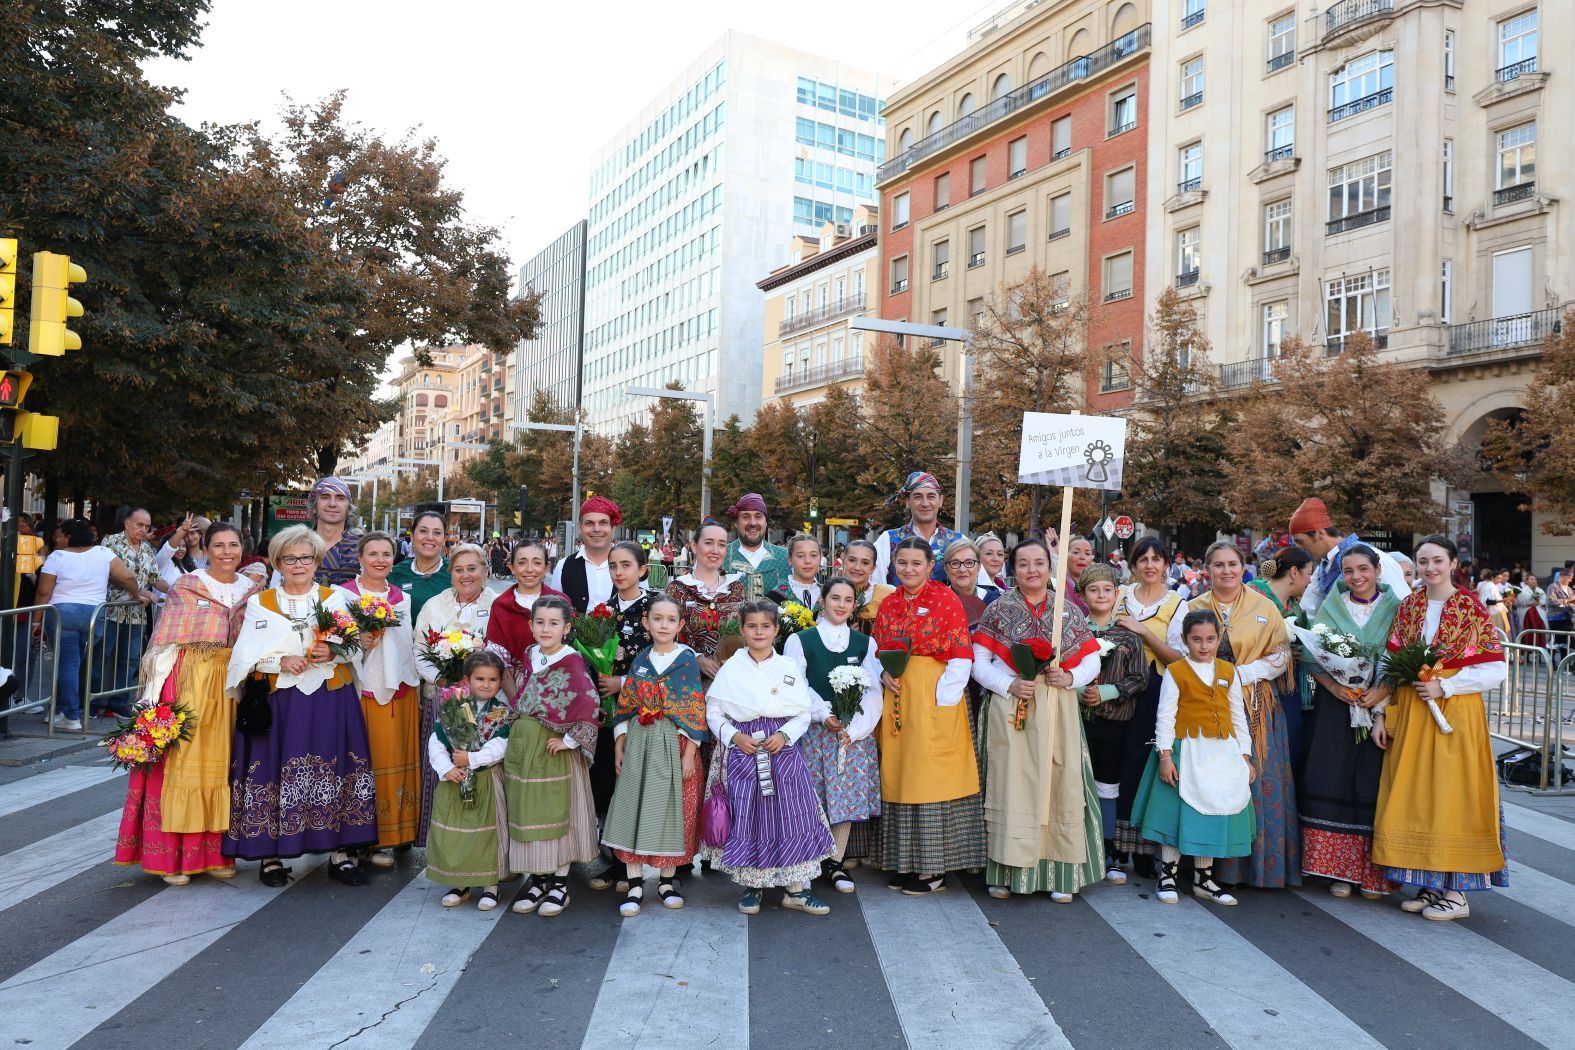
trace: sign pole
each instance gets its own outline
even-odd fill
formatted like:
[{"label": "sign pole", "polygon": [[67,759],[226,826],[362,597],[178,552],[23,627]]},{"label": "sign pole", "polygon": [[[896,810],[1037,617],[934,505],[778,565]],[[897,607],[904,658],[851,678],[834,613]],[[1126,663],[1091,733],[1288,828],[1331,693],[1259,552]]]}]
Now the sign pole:
[{"label": "sign pole", "polygon": [[[1051,640],[1055,650],[1057,664],[1064,658],[1062,651],[1062,628],[1065,608],[1066,552],[1070,545],[1069,530],[1070,532],[1074,488],[1066,485],[1062,490],[1061,514],[1058,532],[1058,545],[1066,544],[1056,558],[1054,581],[1055,593]],[[1081,415],[1080,411],[1072,410],[1071,415]]]}]

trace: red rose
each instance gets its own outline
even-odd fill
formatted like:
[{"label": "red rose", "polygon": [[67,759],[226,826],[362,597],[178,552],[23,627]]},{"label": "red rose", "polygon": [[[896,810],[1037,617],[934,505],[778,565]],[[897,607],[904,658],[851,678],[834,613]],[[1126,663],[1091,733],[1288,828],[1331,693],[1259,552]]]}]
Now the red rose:
[{"label": "red rose", "polygon": [[590,616],[594,619],[613,619],[615,614],[605,603],[600,603],[592,611]]},{"label": "red rose", "polygon": [[1054,648],[1049,641],[1042,638],[1032,638],[1026,643],[1036,660],[1043,661],[1049,661],[1054,655]]}]

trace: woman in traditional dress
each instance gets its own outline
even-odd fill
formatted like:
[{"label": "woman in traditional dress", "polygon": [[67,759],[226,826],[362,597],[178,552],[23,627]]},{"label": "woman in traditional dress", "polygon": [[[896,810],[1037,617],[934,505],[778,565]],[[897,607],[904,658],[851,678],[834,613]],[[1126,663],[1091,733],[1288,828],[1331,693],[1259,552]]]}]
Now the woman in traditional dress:
[{"label": "woman in traditional dress", "polygon": [[581,655],[566,643],[573,611],[566,598],[550,596],[536,600],[532,628],[536,640],[523,661],[523,681],[511,704],[520,715],[512,727],[503,765],[508,798],[509,868],[529,876],[511,910],[521,914],[533,911],[547,918],[560,914],[569,904],[568,876],[570,864],[592,862],[598,855],[598,828],[590,786],[589,765],[595,760],[600,707],[597,691]]},{"label": "woman in traditional dress", "polygon": [[313,582],[327,543],[307,526],[292,526],[271,541],[271,561],[283,583],[250,596],[228,665],[226,688],[266,689],[267,731],[251,736],[247,719],[242,718],[232,741],[231,818],[222,849],[227,857],[261,860],[259,875],[265,886],[283,887],[291,872],[281,861],[310,853],[330,851],[329,874],[347,886],[365,885],[366,877],[356,857],[358,849],[375,845],[378,837],[376,795],[366,723],[348,657],[333,654],[326,642],[317,640],[316,611],[320,607],[331,611],[348,607],[345,592]]},{"label": "woman in traditional dress", "polygon": [[934,555],[927,541],[913,536],[898,543],[891,558],[900,586],[882,602],[873,634],[878,650],[905,650],[911,655],[899,680],[883,671],[884,715],[879,725],[882,798],[882,817],[876,865],[896,873],[889,886],[910,895],[923,895],[946,888],[946,872],[981,867],[985,860],[985,834],[979,773],[965,701],[973,650],[962,605],[948,585],[933,580]]},{"label": "woman in traditional dress", "polygon": [[[1377,899],[1393,887],[1371,860],[1373,825],[1384,755],[1367,728],[1358,733],[1352,726],[1352,707],[1378,712],[1391,695],[1391,687],[1378,681],[1353,696],[1313,664],[1309,664],[1316,685],[1307,765],[1298,793],[1303,840],[1302,873],[1329,878],[1331,895],[1348,898],[1356,887],[1367,899]],[[1355,544],[1341,556],[1342,578],[1319,605],[1313,623],[1354,638],[1366,650],[1376,655],[1386,647],[1400,600],[1381,579],[1379,555],[1364,544]]]},{"label": "woman in traditional dress", "polygon": [[[879,760],[874,733],[882,714],[880,683],[881,666],[870,638],[851,629],[848,621],[855,611],[858,594],[852,583],[840,575],[827,582],[818,621],[813,628],[790,635],[784,646],[784,655],[798,664],[815,698],[811,726],[799,743],[829,823],[837,849],[823,866],[822,874],[838,892],[853,892],[856,888],[844,865],[853,826],[880,815],[880,779]],[[836,667],[862,667],[869,682],[855,714],[845,725],[834,716],[831,673]]]},{"label": "woman in traditional dress", "polygon": [[261,585],[236,572],[245,549],[240,531],[229,523],[214,523],[202,535],[207,567],[179,578],[173,584],[143,660],[143,681],[138,707],[180,703],[188,708],[195,723],[190,735],[157,763],[132,769],[114,858],[119,865],[141,864],[146,872],[162,876],[171,885],[186,885],[194,874],[208,873],[219,879],[234,876],[233,860],[221,853],[222,840],[231,815],[230,756],[234,723],[234,703],[225,691],[225,679],[235,635],[240,628],[247,600]]},{"label": "woman in traditional dress", "polygon": [[727,531],[721,525],[709,521],[701,524],[691,535],[692,569],[668,583],[667,592],[681,606],[683,622],[679,640],[695,651],[703,674],[708,682],[715,677],[721,666],[718,656],[721,640],[721,623],[736,616],[746,598],[744,574],[726,575],[721,569],[727,546]]},{"label": "woman in traditional dress", "polygon": [[[442,633],[458,629],[485,639],[490,623],[490,612],[498,594],[485,587],[488,569],[485,553],[475,544],[460,544],[445,561],[451,586],[430,597],[416,615],[413,639],[418,648],[432,631]],[[438,668],[420,656],[418,649],[415,666],[422,680],[420,739],[430,738],[435,722],[438,690],[455,682],[439,680]],[[432,798],[438,780],[429,763],[422,763],[421,816],[415,845],[425,846],[430,821]],[[424,536],[423,543],[431,547],[435,539],[431,532],[442,520],[428,513],[417,522],[416,530]],[[416,576],[416,587],[430,588],[429,576]],[[441,549],[442,537],[436,537],[437,549]]]},{"label": "woman in traditional dress", "polygon": [[544,595],[566,596],[543,583],[550,569],[545,541],[529,539],[516,542],[509,555],[508,566],[515,584],[491,605],[486,627],[487,648],[501,657],[505,664],[505,696],[511,696],[517,691],[521,675],[519,669],[526,652],[534,642],[531,627],[532,608],[537,600]]},{"label": "woman in traditional dress", "polygon": [[1141,838],[1130,820],[1133,801],[1153,746],[1163,672],[1169,665],[1184,657],[1180,626],[1187,611],[1187,603],[1169,586],[1167,575],[1171,561],[1161,540],[1153,534],[1142,536],[1134,546],[1130,560],[1135,580],[1123,589],[1118,624],[1137,635],[1143,643],[1148,665],[1147,685],[1131,722],[1123,760],[1117,810],[1116,847],[1122,860],[1130,853],[1138,876],[1153,878],[1158,845]]},{"label": "woman in traditional dress", "polygon": [[426,765],[421,730],[420,678],[415,665],[411,604],[408,595],[387,581],[396,559],[395,541],[385,533],[373,532],[362,535],[358,543],[359,575],[343,587],[355,600],[366,594],[384,599],[393,609],[398,621],[353,659],[371,748],[370,760],[377,788],[378,846],[365,857],[374,867],[387,868],[395,865],[390,849],[413,845],[420,829],[421,769]]},{"label": "woman in traditional dress", "polygon": [[397,563],[389,575],[389,582],[398,587],[410,599],[412,620],[419,618],[427,601],[443,591],[451,584],[448,561],[444,553],[447,530],[446,520],[442,514],[432,509],[417,514],[412,525],[410,541],[412,557]]},{"label": "woman in traditional dress", "polygon": [[1517,591],[1514,601],[1516,640],[1525,634],[1525,644],[1541,647],[1542,643],[1542,633],[1546,628],[1546,622],[1542,611],[1546,601],[1546,591],[1539,585],[1538,576],[1528,572],[1523,577],[1521,586]]},{"label": "woman in traditional dress", "polygon": [[[1288,621],[1303,620],[1300,599],[1312,580],[1316,569],[1312,555],[1299,547],[1291,546],[1277,550],[1274,556],[1259,562],[1257,576],[1246,585],[1256,590],[1270,600],[1283,618]],[[1275,680],[1275,689],[1285,718],[1287,739],[1294,779],[1299,792],[1306,760],[1308,730],[1305,724],[1311,719],[1309,703],[1303,701],[1303,690],[1295,673],[1289,677]]]},{"label": "woman in traditional dress", "polygon": [[[1439,921],[1470,916],[1464,893],[1509,885],[1500,800],[1482,693],[1502,684],[1507,674],[1504,651],[1485,609],[1471,592],[1456,590],[1450,577],[1459,560],[1454,542],[1437,535],[1423,539],[1414,558],[1425,588],[1400,602],[1388,644],[1389,652],[1423,641],[1439,653],[1442,672],[1429,680],[1398,688],[1382,717],[1375,719],[1373,735],[1380,747],[1387,745],[1375,816],[1372,860],[1389,880],[1418,888],[1416,898],[1402,902],[1402,909]],[[1431,700],[1453,731],[1444,733],[1427,705]]]},{"label": "woman in traditional dress", "polygon": [[1251,788],[1256,829],[1251,856],[1219,859],[1218,881],[1270,889],[1301,884],[1301,840],[1285,718],[1275,684],[1293,673],[1286,622],[1272,601],[1243,583],[1244,564],[1239,548],[1229,540],[1216,542],[1206,550],[1204,561],[1209,575],[1210,590],[1188,601],[1189,612],[1212,611],[1222,627],[1217,658],[1235,664],[1252,739],[1257,772]]},{"label": "woman in traditional dress", "polygon": [[1001,595],[993,586],[987,587],[979,583],[979,559],[977,549],[971,539],[963,538],[955,541],[948,546],[943,556],[943,562],[949,586],[962,604],[971,631],[976,627],[987,606]]},{"label": "woman in traditional dress", "polygon": [[987,582],[1002,593],[1009,589],[1006,573],[1007,551],[1003,542],[994,532],[988,532],[975,539],[981,566],[981,586]]},{"label": "woman in traditional dress", "polygon": [[1084,686],[1079,696],[1084,708],[1084,727],[1098,799],[1100,824],[1104,842],[1105,879],[1114,885],[1126,884],[1124,861],[1116,842],[1121,773],[1137,708],[1148,687],[1149,667],[1140,636],[1119,624],[1121,597],[1115,573],[1109,566],[1096,564],[1083,571],[1079,590],[1089,608],[1088,626],[1100,649],[1100,671],[1097,680]]},{"label": "woman in traditional dress", "polygon": [[857,610],[851,621],[853,627],[866,635],[871,634],[881,604],[896,588],[884,583],[872,582],[878,556],[877,548],[873,542],[863,539],[855,539],[848,542],[843,552],[842,565],[842,574],[853,583],[857,592]]},{"label": "woman in traditional dress", "polygon": [[706,724],[704,687],[694,651],[677,642],[681,610],[674,600],[662,594],[642,599],[651,645],[636,655],[619,679],[623,684],[614,718],[615,762],[618,775],[601,841],[625,867],[623,917],[639,915],[644,898],[643,865],[659,869],[658,895],[666,908],[682,908],[684,901],[678,890],[677,867],[691,863],[699,848],[698,820],[704,779],[698,748],[711,737]]},{"label": "woman in traditional dress", "polygon": [[[1079,889],[1102,879],[1102,838],[1098,795],[1079,711],[1078,693],[1100,674],[1100,648],[1079,609],[1065,603],[1060,639],[1053,638],[1054,603],[1048,546],[1032,538],[1014,548],[1012,565],[1016,588],[987,609],[973,637],[973,676],[987,692],[981,716],[985,773],[986,879],[992,897],[1005,898],[1015,893],[1050,892],[1053,901],[1068,904]],[[1053,662],[1036,681],[1022,679],[1012,660],[1011,646],[1037,639],[1054,647]],[[1026,719],[1019,729],[1015,718],[1020,701],[1026,701]]]},{"label": "woman in traditional dress", "polygon": [[821,586],[818,577],[821,566],[821,551],[819,541],[808,533],[798,533],[789,538],[786,547],[788,553],[789,571],[788,579],[767,596],[782,605],[790,601],[802,604],[806,609],[814,610],[821,599]]},{"label": "woman in traditional dress", "polygon": [[1068,541],[1065,551],[1067,562],[1066,582],[1067,588],[1067,601],[1075,606],[1081,612],[1087,613],[1082,598],[1079,592],[1078,585],[1082,572],[1096,561],[1093,543],[1087,537],[1075,536]]}]

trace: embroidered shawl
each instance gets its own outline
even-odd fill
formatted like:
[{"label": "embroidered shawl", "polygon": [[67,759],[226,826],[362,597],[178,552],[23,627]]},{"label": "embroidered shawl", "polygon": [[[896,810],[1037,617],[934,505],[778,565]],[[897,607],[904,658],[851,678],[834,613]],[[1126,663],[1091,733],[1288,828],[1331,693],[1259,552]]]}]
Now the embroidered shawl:
[{"label": "embroidered shawl", "polygon": [[900,587],[882,601],[877,617],[873,636],[879,649],[907,648],[913,656],[928,656],[943,661],[973,658],[966,616],[961,603],[948,585],[932,580],[926,582],[917,594],[911,598]]},{"label": "embroidered shawl", "polygon": [[[698,655],[715,656],[720,644],[719,621],[736,616],[745,599],[745,577],[739,576],[724,585],[720,592],[707,596],[697,585],[687,582],[682,576],[668,583],[667,594],[679,603],[681,611],[681,626],[678,640],[692,648]],[[709,622],[714,612],[718,622],[714,624]]]},{"label": "embroidered shawl", "polygon": [[1401,604],[1388,585],[1380,583],[1379,592],[1372,613],[1365,626],[1358,626],[1343,598],[1348,591],[1344,581],[1335,583],[1335,589],[1319,604],[1313,623],[1324,623],[1333,630],[1353,636],[1364,646],[1376,651],[1385,645],[1390,636],[1393,621]]},{"label": "embroidered shawl", "polygon": [[[1445,601],[1433,646],[1440,651],[1445,668],[1456,668],[1504,660],[1504,651],[1485,608],[1475,594],[1469,591],[1457,590]],[[1428,601],[1425,590],[1418,590],[1403,599],[1395,616],[1388,644],[1389,651],[1396,651],[1408,644],[1423,640],[1426,622]]]},{"label": "embroidered shawl", "polygon": [[1097,652],[1099,647],[1083,613],[1069,602],[1064,607],[1061,640],[1059,646],[1051,636],[1055,597],[1050,593],[1039,606],[1031,605],[1015,587],[986,609],[972,640],[983,646],[1012,667],[1011,645],[1034,638],[1045,639],[1055,645],[1058,666],[1069,671],[1089,655]]},{"label": "embroidered shawl", "polygon": [[529,651],[521,662],[522,683],[511,704],[521,717],[534,717],[552,731],[572,738],[584,752],[588,761],[593,760],[597,740],[600,697],[582,657],[571,649],[543,670],[534,670]]},{"label": "embroidered shawl", "polygon": [[665,692],[662,702],[663,715],[673,721],[678,730],[698,743],[705,743],[710,736],[706,720],[706,694],[697,659],[692,651],[685,649],[678,654],[665,672],[657,672],[646,650],[639,653],[626,673],[624,686],[619,696],[613,720],[614,725],[638,716],[641,706],[640,691],[653,683]]},{"label": "embroidered shawl", "polygon": [[1244,586],[1239,597],[1232,603],[1220,604],[1212,590],[1188,600],[1189,611],[1207,610],[1215,613],[1224,628],[1219,658],[1238,665],[1256,661],[1280,649],[1289,647],[1284,618],[1274,603],[1257,590]]},{"label": "embroidered shawl", "polygon": [[761,595],[769,594],[790,578],[790,564],[786,548],[769,542],[763,542],[762,547],[766,552],[756,568],[743,553],[741,540],[734,538],[727,546],[721,570],[724,574],[742,574],[747,581],[748,575],[759,574],[761,581]]}]

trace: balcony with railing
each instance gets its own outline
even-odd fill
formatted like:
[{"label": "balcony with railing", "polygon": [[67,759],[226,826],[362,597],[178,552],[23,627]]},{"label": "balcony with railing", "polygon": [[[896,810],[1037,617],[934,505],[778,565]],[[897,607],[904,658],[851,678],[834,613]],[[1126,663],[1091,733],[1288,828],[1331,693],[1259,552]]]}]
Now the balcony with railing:
[{"label": "balcony with railing", "polygon": [[1133,289],[1129,288],[1115,290],[1108,293],[1104,296],[1104,301],[1110,303],[1128,299],[1133,296]]},{"label": "balcony with railing", "polygon": [[1069,236],[1071,232],[1070,227],[1063,227],[1063,228],[1051,231],[1048,238],[1050,240],[1057,240]]},{"label": "balcony with railing", "polygon": [[1184,31],[1204,22],[1206,12],[1204,8],[1199,8],[1198,10],[1185,14],[1181,20],[1181,29]]},{"label": "balcony with railing", "polygon": [[1274,357],[1265,356],[1259,358],[1238,362],[1219,364],[1219,386],[1223,389],[1237,389],[1248,386],[1254,382],[1273,382],[1273,367]]},{"label": "balcony with railing", "polygon": [[1393,97],[1393,88],[1385,88],[1379,91],[1332,108],[1328,110],[1328,122],[1334,123],[1352,116],[1390,103]]},{"label": "balcony with railing", "polygon": [[1535,182],[1527,182],[1508,186],[1494,191],[1494,206],[1501,206],[1529,199],[1535,195]]},{"label": "balcony with railing", "polygon": [[1326,235],[1334,235],[1390,220],[1392,210],[1388,205],[1329,220],[1326,224]]},{"label": "balcony with railing", "polygon": [[1567,307],[1554,307],[1537,311],[1480,321],[1449,325],[1448,355],[1452,356],[1526,347],[1541,344],[1549,337],[1562,333],[1562,314]]},{"label": "balcony with railing", "polygon": [[932,281],[938,281],[949,277],[949,262],[939,262],[933,267],[932,274]]},{"label": "balcony with railing", "polygon": [[909,283],[907,278],[903,278],[893,282],[891,289],[891,295],[900,294],[908,291]]},{"label": "balcony with railing", "polygon": [[1287,261],[1290,257],[1291,253],[1291,246],[1285,246],[1268,249],[1263,252],[1263,265],[1271,265]]},{"label": "balcony with railing", "polygon": [[1128,214],[1135,210],[1135,202],[1131,200],[1118,203],[1107,209],[1106,214],[1107,219]]},{"label": "balcony with railing", "polygon": [[862,376],[864,372],[864,362],[862,356],[854,356],[837,361],[785,373],[776,379],[774,392],[778,395]]},{"label": "balcony with railing", "polygon": [[1151,44],[1151,26],[1146,23],[1090,54],[1073,58],[1028,84],[999,98],[916,142],[912,147],[887,161],[878,168],[876,181],[881,184],[902,174],[912,166],[1029,105],[1072,83],[1090,78],[1124,61]]},{"label": "balcony with railing", "polygon": [[1378,17],[1391,13],[1393,9],[1393,0],[1342,0],[1326,10],[1324,33],[1325,37],[1372,18]]},{"label": "balcony with railing", "polygon": [[1196,92],[1181,99],[1180,106],[1180,111],[1185,112],[1202,104],[1204,97],[1203,92]]},{"label": "balcony with railing", "polygon": [[1532,56],[1519,62],[1501,67],[1495,71],[1496,80],[1500,83],[1505,83],[1515,80],[1524,75],[1537,72],[1537,56]]},{"label": "balcony with railing", "polygon": [[1175,288],[1188,288],[1198,284],[1200,271],[1195,269],[1178,274],[1175,279]]},{"label": "balcony with railing", "polygon": [[1295,59],[1295,51],[1289,51],[1275,56],[1267,60],[1267,72],[1272,73],[1291,65]]},{"label": "balcony with railing", "polygon": [[1265,163],[1272,163],[1293,157],[1295,153],[1295,147],[1293,143],[1271,148],[1265,152]]},{"label": "balcony with railing", "polygon": [[1202,187],[1202,178],[1200,176],[1183,180],[1178,183],[1177,192],[1183,194],[1200,191]]},{"label": "balcony with railing", "polygon": [[784,317],[779,324],[779,336],[812,327],[865,309],[866,305],[862,296],[852,296],[843,298],[819,308],[789,317]]}]

